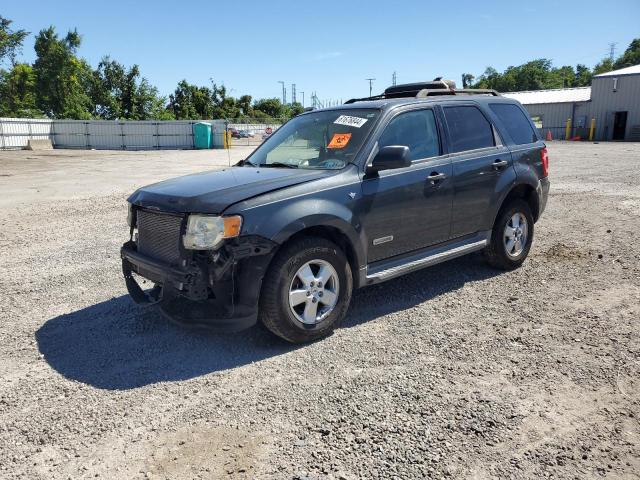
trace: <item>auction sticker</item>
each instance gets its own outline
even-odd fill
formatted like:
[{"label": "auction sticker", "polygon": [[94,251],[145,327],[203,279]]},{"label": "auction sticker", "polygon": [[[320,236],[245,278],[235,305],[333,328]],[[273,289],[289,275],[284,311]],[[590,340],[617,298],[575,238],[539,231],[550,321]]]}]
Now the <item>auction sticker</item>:
[{"label": "auction sticker", "polygon": [[327,147],[327,148],[332,149],[341,149],[347,146],[352,135],[351,133],[335,133],[332,138]]},{"label": "auction sticker", "polygon": [[338,124],[348,126],[359,128],[367,122],[367,119],[353,116],[341,115],[334,122],[334,124]]}]

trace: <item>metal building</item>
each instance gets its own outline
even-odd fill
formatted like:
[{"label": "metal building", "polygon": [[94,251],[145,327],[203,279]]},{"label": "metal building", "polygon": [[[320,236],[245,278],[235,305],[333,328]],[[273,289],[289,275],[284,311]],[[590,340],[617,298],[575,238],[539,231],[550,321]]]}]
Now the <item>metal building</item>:
[{"label": "metal building", "polygon": [[640,65],[638,65],[594,76],[591,87],[587,87],[504,93],[504,96],[518,100],[525,106],[534,121],[545,137],[551,134],[553,139],[565,138],[567,120],[570,120],[570,137],[588,138],[592,119],[595,119],[594,140],[619,140],[640,141]]}]

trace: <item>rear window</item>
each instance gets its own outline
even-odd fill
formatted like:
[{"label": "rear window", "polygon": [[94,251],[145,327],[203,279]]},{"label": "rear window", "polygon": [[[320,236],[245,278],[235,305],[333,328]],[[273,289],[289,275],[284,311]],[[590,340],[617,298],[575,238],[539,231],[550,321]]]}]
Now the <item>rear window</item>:
[{"label": "rear window", "polygon": [[495,145],[492,126],[479,109],[473,106],[457,106],[453,107],[445,107],[444,112],[450,135],[451,147],[452,153],[483,148],[491,147]]},{"label": "rear window", "polygon": [[515,144],[519,145],[532,143],[537,141],[537,137],[527,118],[520,108],[516,105],[510,104],[490,104],[491,109],[502,122]]}]

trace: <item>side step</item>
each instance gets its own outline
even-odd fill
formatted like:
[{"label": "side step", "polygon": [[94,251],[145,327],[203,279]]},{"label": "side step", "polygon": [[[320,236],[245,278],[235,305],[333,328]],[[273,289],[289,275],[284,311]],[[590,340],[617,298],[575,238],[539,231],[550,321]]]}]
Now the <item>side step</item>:
[{"label": "side step", "polygon": [[491,231],[476,234],[425,249],[415,253],[404,255],[372,264],[367,266],[366,280],[365,284],[367,285],[384,281],[427,267],[432,266],[475,251],[481,250],[488,245]]}]

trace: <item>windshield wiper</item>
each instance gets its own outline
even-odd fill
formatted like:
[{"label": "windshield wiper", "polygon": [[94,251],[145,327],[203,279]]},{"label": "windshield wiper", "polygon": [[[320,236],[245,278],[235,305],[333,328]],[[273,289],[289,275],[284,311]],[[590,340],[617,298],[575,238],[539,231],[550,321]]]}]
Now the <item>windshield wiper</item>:
[{"label": "windshield wiper", "polygon": [[281,162],[275,162],[271,163],[258,165],[261,167],[270,168],[268,167],[275,168],[291,168],[295,169],[299,168],[298,165]]}]

